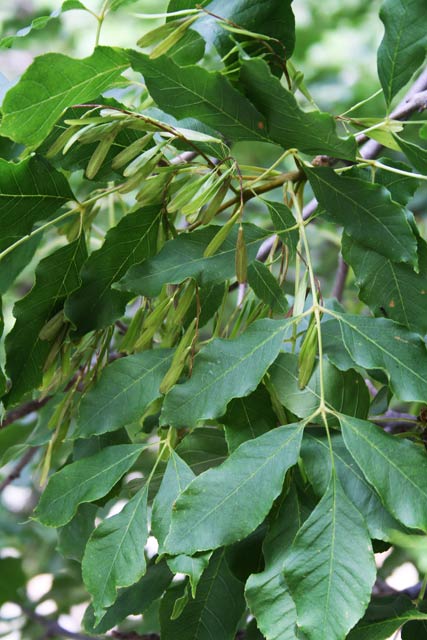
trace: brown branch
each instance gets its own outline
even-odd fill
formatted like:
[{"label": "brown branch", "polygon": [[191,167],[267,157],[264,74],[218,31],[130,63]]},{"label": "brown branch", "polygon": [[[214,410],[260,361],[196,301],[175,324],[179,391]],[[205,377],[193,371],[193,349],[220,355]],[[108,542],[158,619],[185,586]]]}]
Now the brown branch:
[{"label": "brown branch", "polygon": [[0,493],[10,484],[15,480],[20,477],[20,475],[23,470],[27,465],[31,461],[38,450],[38,447],[32,447],[25,452],[25,453],[16,464],[11,471],[6,477],[0,484]]},{"label": "brown branch", "polygon": [[4,428],[17,421],[18,420],[27,416],[34,412],[36,412],[44,406],[51,400],[51,396],[47,396],[38,400],[32,400],[9,411],[0,426],[0,429]]}]

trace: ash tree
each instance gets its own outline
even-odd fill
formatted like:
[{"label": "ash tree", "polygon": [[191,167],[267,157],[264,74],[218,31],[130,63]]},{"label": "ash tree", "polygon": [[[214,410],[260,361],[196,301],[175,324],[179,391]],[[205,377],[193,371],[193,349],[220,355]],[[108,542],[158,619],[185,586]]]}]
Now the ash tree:
[{"label": "ash tree", "polygon": [[[385,0],[377,17],[385,29],[377,48],[377,90],[339,113],[320,110],[294,58],[295,22],[290,0],[171,0],[161,23],[128,49],[105,45],[102,24],[120,10],[135,22],[129,0],[107,0],[97,15],[77,0],[65,0],[61,12],[82,11],[97,25],[95,49],[86,59],[52,52],[37,56],[2,101],[0,132],[0,284],[5,302],[4,362],[0,383],[4,411],[0,437],[3,495],[17,482],[31,488],[31,499],[18,516],[5,501],[1,509],[0,603],[13,602],[21,607],[13,622],[23,637],[102,637],[114,628],[115,637],[172,640],[297,640],[384,640],[403,627],[403,638],[427,638],[425,592],[427,509],[426,409],[427,397],[427,249],[425,231],[427,143],[426,1]],[[387,587],[375,566],[374,553],[392,548],[397,561],[410,556],[421,572],[421,584],[403,594]],[[40,571],[54,574],[49,594],[57,613],[47,616],[25,589],[27,581]],[[66,630],[58,618],[74,604],[88,602],[81,633]],[[0,43],[4,48],[48,25],[51,15],[35,19],[27,35],[7,36]]]}]

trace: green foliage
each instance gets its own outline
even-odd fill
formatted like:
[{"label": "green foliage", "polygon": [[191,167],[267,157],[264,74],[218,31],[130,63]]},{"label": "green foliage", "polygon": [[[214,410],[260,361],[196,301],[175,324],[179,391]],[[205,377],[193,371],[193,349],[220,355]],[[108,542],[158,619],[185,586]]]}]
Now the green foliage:
[{"label": "green foliage", "polygon": [[[32,489],[30,503],[15,513],[6,499],[0,508],[1,575],[0,602],[20,604],[22,638],[38,639],[41,623],[47,637],[73,635],[42,615],[37,605],[53,599],[60,614],[90,600],[81,625],[96,638],[118,626],[118,635],[169,640],[271,640],[384,640],[404,625],[403,637],[425,632],[425,584],[412,600],[396,593],[386,598],[373,589],[376,576],[374,551],[395,547],[379,577],[409,557],[424,575],[427,526],[427,347],[426,152],[425,93],[398,106],[395,99],[416,73],[418,90],[427,90],[423,64],[427,50],[425,2],[385,0],[376,21],[384,25],[375,85],[317,100],[331,70],[329,62],[315,84],[313,74],[308,29],[295,23],[291,1],[278,0],[172,0],[152,29],[129,0],[108,0],[92,11],[77,0],[67,0],[55,14],[34,16],[29,28],[15,34],[8,29],[0,47],[16,47],[73,9],[97,27],[94,52],[78,59],[64,52],[39,54],[2,100],[0,130],[0,272],[2,350],[0,378],[3,423],[0,430],[1,490],[6,495],[15,480]],[[99,46],[105,20],[130,25],[126,47]],[[53,573],[53,588],[35,604],[24,587],[37,573]],[[372,19],[372,3],[361,2],[334,11],[355,21]],[[312,42],[320,43],[326,9],[315,3]],[[347,74],[336,51],[332,54],[335,90]]]}]

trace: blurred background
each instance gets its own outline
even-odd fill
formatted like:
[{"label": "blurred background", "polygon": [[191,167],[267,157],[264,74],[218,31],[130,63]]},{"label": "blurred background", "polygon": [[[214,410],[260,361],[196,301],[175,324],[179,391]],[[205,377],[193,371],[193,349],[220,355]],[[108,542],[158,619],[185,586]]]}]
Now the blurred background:
[{"label": "blurred background", "polygon": [[[27,521],[38,496],[38,488],[32,484],[30,473],[26,468],[19,479],[2,491],[0,506],[0,637],[10,640],[47,638],[39,624],[24,624],[19,606],[10,601],[15,589],[24,588],[37,613],[44,616],[53,614],[66,629],[77,632],[88,599],[80,585],[79,565],[71,560],[66,562],[56,550],[58,542],[56,532]],[[339,0],[295,0],[293,5],[297,28],[296,50],[292,60],[295,67],[304,73],[305,82],[319,107],[338,115],[378,91],[379,84],[376,72],[376,53],[383,31],[378,15],[380,0],[348,0],[344,3]],[[61,4],[60,0],[0,0],[0,37],[4,38],[17,32],[21,34],[9,49],[0,43],[0,104],[7,90],[18,80],[35,56],[52,51],[78,57],[89,56],[93,49],[97,24],[95,18],[86,11],[72,10],[57,16]],[[134,2],[127,1],[118,12],[107,16],[102,31],[101,44],[132,48],[143,33],[162,23],[161,19],[146,19],[133,15],[140,13],[159,13],[166,9],[168,0],[141,0]],[[411,549],[403,546],[383,552],[379,546],[377,557],[384,590],[403,589],[418,583],[427,569],[425,549]],[[309,229],[318,274],[326,291],[331,291],[339,247],[339,236],[335,228],[326,223]],[[253,145],[242,142],[235,151],[237,158],[244,157],[246,164],[268,166],[277,158],[277,149],[269,145]],[[14,302],[32,282],[31,266],[20,277],[6,298],[6,326],[13,322],[11,311]],[[143,620],[136,617],[128,621],[128,627],[142,633],[155,629],[156,611],[148,611]],[[382,116],[384,112],[383,98],[379,95],[358,111],[359,116]],[[425,210],[427,191],[420,189],[410,207],[422,214]],[[5,476],[10,468],[5,452],[6,444],[0,444],[0,465]],[[361,311],[350,287],[345,304],[355,311]],[[95,13],[100,10],[101,0],[85,0],[86,7]],[[32,21],[35,26],[43,24],[44,28],[27,30]],[[413,640],[422,640],[418,634]],[[70,545],[72,541],[61,542]]]}]

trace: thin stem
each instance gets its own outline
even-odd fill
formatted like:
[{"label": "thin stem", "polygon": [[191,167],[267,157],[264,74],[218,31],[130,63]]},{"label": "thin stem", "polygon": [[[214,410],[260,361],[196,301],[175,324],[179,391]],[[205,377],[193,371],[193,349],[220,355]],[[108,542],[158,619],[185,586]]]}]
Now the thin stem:
[{"label": "thin stem", "polygon": [[340,113],[340,117],[342,117],[353,111],[358,108],[364,105],[382,93],[382,89],[377,90],[377,91],[367,98],[357,103],[351,107],[341,114]]},{"label": "thin stem", "polygon": [[419,594],[416,600],[417,607],[419,604],[424,598],[427,586],[427,574],[425,574],[423,579]]},{"label": "thin stem", "polygon": [[366,160],[360,157],[356,159],[361,163],[357,166],[364,166],[368,165],[377,168],[385,170],[396,174],[405,176],[410,177],[415,179],[427,181],[427,175],[417,174],[419,173],[414,173],[403,170],[384,164],[377,160]]},{"label": "thin stem", "polygon": [[95,40],[95,46],[96,48],[99,44],[102,26],[105,19],[108,4],[109,0],[104,0],[99,16],[97,16],[97,20],[98,22],[96,35]]},{"label": "thin stem", "polygon": [[318,346],[319,366],[319,390],[320,400],[318,410],[322,417],[326,431],[330,452],[332,473],[335,472],[334,458],[329,427],[326,414],[328,410],[326,406],[325,399],[324,371],[323,366],[323,348],[321,322],[320,307],[318,298],[317,285],[312,262],[310,249],[305,228],[306,224],[303,218],[303,213],[300,199],[302,199],[302,193],[298,195],[291,191],[293,198],[300,235],[301,240],[304,247],[305,255],[305,259],[309,275],[310,285],[313,302],[312,309],[315,319]]},{"label": "thin stem", "polygon": [[268,168],[244,186],[247,188],[251,188],[255,184],[260,181],[266,178],[288,155],[296,153],[298,151],[295,149],[289,149],[282,154],[281,154],[279,158]]},{"label": "thin stem", "polygon": [[87,200],[80,203],[72,209],[47,222],[28,234],[22,237],[3,251],[0,254],[0,261],[16,248],[40,233],[42,233],[48,228],[54,225],[72,215],[81,214],[82,209],[105,196],[116,191],[122,187],[119,185],[103,192],[102,193],[92,197]]}]

